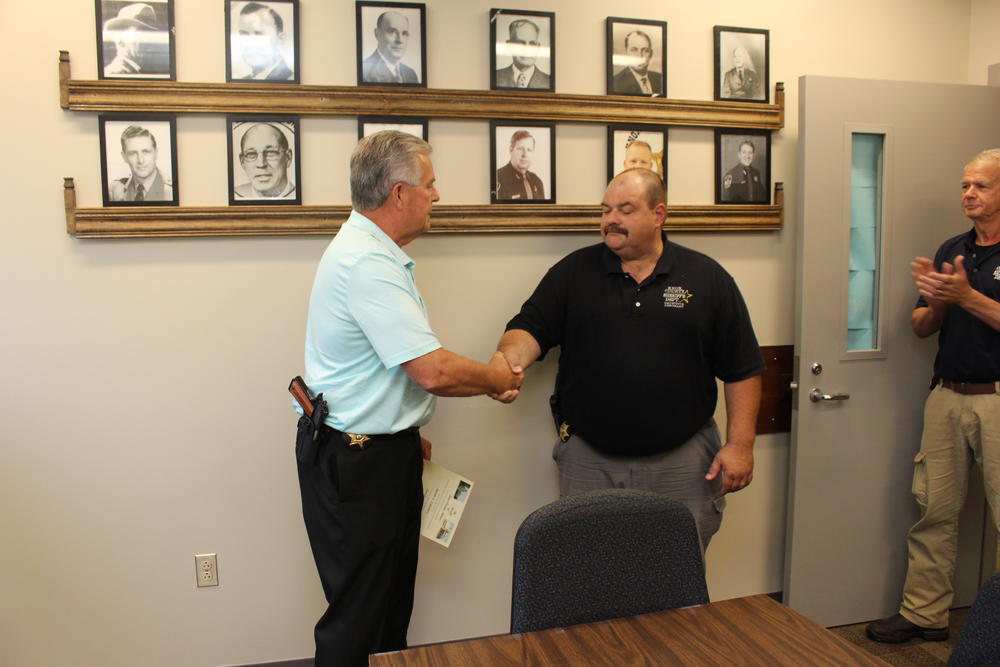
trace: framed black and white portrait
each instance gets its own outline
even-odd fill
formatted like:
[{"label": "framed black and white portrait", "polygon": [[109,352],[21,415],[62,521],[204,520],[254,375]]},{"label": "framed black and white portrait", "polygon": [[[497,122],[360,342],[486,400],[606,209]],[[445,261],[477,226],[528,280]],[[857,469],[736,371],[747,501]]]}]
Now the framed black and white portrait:
[{"label": "framed black and white portrait", "polygon": [[177,172],[176,119],[173,115],[153,114],[100,114],[99,119],[99,132],[104,206],[176,206],[179,202]]},{"label": "framed black and white portrait", "polygon": [[292,116],[239,116],[229,115],[227,119],[227,136],[229,171],[229,205],[256,204],[301,204],[299,132],[299,118]]},{"label": "framed black and white portrait", "polygon": [[769,99],[769,31],[765,30],[735,27],[714,26],[714,64],[715,84],[714,99],[767,103]]},{"label": "framed black and white portrait", "polygon": [[653,97],[666,97],[667,69],[667,23],[662,21],[606,17],[607,78],[607,94]]},{"label": "framed black and white portrait", "polygon": [[607,178],[609,182],[624,170],[637,167],[646,168],[658,174],[665,183],[667,182],[667,148],[668,128],[664,126],[620,125],[609,125],[607,131],[608,153],[608,165]]},{"label": "framed black and white portrait", "polygon": [[749,130],[717,129],[715,133],[716,173],[716,204],[736,204],[745,203],[770,204],[770,185],[771,173],[770,164],[771,132],[763,130]]},{"label": "framed black and white portrait", "polygon": [[527,89],[553,92],[555,87],[555,14],[551,12],[499,9],[490,9],[490,50],[491,89]]},{"label": "framed black and white portrait", "polygon": [[425,3],[373,2],[359,0],[356,4],[357,85],[402,86],[427,87]]},{"label": "framed black and white portrait", "polygon": [[491,190],[491,203],[555,203],[555,124],[550,122],[514,121],[491,121],[491,172],[493,179]]},{"label": "framed black and white portrait", "polygon": [[263,1],[225,0],[226,54],[226,82],[283,83],[300,83],[298,35],[298,0],[271,0]]},{"label": "framed black and white portrait", "polygon": [[96,0],[96,19],[99,79],[139,79],[176,80],[175,60],[173,0],[145,0],[141,2],[131,2],[119,0]]},{"label": "framed black and white portrait", "polygon": [[363,116],[358,118],[358,136],[359,140],[377,132],[385,130],[395,130],[407,133],[428,142],[428,122],[427,118],[403,117],[389,117]]}]

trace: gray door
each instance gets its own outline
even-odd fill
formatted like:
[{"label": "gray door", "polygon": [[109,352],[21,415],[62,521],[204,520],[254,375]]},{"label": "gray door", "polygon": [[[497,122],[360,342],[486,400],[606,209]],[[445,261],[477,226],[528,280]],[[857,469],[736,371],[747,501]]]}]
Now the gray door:
[{"label": "gray door", "polygon": [[[908,265],[915,255],[931,257],[942,240],[972,227],[961,211],[959,184],[964,163],[979,150],[1000,145],[1000,89],[977,86],[906,83],[807,76],[800,79],[799,120],[800,135],[798,217],[796,367],[784,591],[787,604],[827,627],[879,618],[897,611],[906,565],[905,534],[918,515],[910,490],[913,457],[918,451],[922,411],[936,350],[936,337],[918,340],[908,326],[916,295]],[[970,604],[979,582],[984,513],[981,488],[972,488],[964,516],[955,605]],[[874,242],[864,242],[864,230],[852,229],[853,220],[875,211]],[[854,321],[867,312],[871,314],[870,332]],[[856,134],[873,138],[878,154],[862,160],[872,145]],[[872,297],[866,304],[859,294],[866,280]]]}]

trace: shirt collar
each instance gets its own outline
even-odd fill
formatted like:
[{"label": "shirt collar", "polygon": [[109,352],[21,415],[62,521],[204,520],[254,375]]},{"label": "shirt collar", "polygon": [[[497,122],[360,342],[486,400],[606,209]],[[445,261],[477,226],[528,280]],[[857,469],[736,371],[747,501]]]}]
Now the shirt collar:
[{"label": "shirt collar", "polygon": [[512,64],[513,70],[515,74],[515,80],[517,75],[523,73],[529,83],[537,66],[533,65],[523,69],[520,69],[516,64]]},{"label": "shirt collar", "polygon": [[354,227],[364,232],[370,236],[389,251],[400,264],[408,268],[412,268],[415,264],[414,260],[407,255],[377,224],[359,212],[352,210],[348,219],[344,224]]},{"label": "shirt collar", "polygon": [[250,76],[253,79],[267,79],[275,70],[282,61],[281,57],[280,57],[274,61],[271,66],[259,72],[255,75]]},{"label": "shirt collar", "polygon": [[378,54],[382,61],[393,76],[397,76],[400,75],[399,68],[399,60],[395,63],[390,63],[388,59],[380,51],[376,50]]},{"label": "shirt collar", "polygon": [[[663,244],[663,250],[658,260],[651,275],[651,278],[661,274],[665,275],[670,273],[673,265],[673,260],[674,254],[672,250],[672,246],[668,240],[665,232],[661,232]],[[602,243],[604,250],[602,254],[602,259],[606,273],[625,275],[621,265],[621,259],[612,251],[607,246]]]}]

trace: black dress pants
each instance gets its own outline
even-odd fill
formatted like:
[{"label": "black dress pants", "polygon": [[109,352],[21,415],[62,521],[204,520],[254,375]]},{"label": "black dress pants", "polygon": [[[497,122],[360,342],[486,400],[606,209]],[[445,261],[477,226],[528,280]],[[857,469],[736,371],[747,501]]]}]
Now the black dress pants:
[{"label": "black dress pants", "polygon": [[412,610],[422,503],[422,454],[419,433],[415,427],[392,435],[373,436],[364,449],[351,448],[344,442],[342,433],[324,426],[314,462],[297,462],[304,520],[328,608],[315,627],[316,667],[367,665],[368,654],[406,648],[406,634]]}]

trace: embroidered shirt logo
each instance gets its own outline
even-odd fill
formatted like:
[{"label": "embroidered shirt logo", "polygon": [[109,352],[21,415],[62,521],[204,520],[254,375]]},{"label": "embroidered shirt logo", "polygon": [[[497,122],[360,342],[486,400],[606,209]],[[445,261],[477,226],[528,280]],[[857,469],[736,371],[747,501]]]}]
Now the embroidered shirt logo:
[{"label": "embroidered shirt logo", "polygon": [[993,277],[996,280],[1000,280],[1000,266],[999,266],[994,270]]},{"label": "embroidered shirt logo", "polygon": [[664,307],[671,308],[684,308],[690,301],[694,295],[681,286],[667,286],[664,290],[663,294],[664,300]]}]

